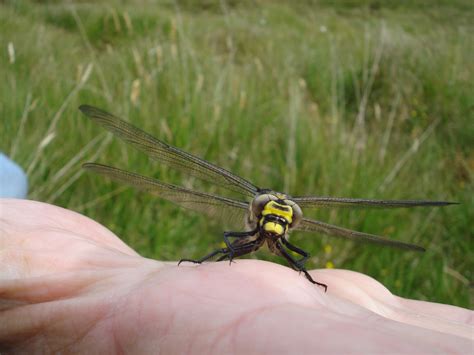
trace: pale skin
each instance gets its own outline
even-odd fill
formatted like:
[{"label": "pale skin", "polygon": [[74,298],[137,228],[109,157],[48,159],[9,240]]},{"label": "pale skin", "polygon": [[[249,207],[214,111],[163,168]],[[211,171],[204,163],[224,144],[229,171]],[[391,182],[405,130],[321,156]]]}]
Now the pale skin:
[{"label": "pale skin", "polygon": [[328,285],[328,291],[309,283],[304,276],[284,266],[256,260],[238,260],[230,266],[227,261],[196,265],[157,261],[141,257],[110,231],[87,217],[55,206],[24,200],[0,200],[0,352],[27,353],[77,352],[84,353],[240,354],[393,353],[411,354],[442,353],[464,354],[473,352],[473,311],[452,306],[404,299],[393,295],[379,282],[362,274],[344,270],[310,270],[313,278]]}]

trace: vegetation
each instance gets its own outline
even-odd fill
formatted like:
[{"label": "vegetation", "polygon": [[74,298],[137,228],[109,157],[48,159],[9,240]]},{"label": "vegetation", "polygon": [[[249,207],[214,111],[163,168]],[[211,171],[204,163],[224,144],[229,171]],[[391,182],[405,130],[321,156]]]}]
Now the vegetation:
[{"label": "vegetation", "polygon": [[[4,1],[0,3],[0,77],[0,116],[2,120],[0,148],[27,169],[31,186],[29,197],[78,211],[105,225],[145,256],[165,260],[202,256],[221,244],[223,221],[212,221],[150,196],[82,172],[81,163],[93,160],[209,192],[232,195],[158,165],[90,123],[76,108],[83,103],[93,104],[132,121],[136,125],[174,145],[224,167],[260,185],[299,195],[459,201],[460,205],[443,208],[402,210],[317,210],[310,217],[366,232],[380,234],[425,246],[428,252],[419,254],[345,241],[318,235],[298,233],[292,235],[292,242],[312,253],[308,268],[331,267],[351,269],[371,275],[397,295],[469,307],[469,296],[474,265],[472,245],[474,151],[472,5],[469,1],[397,1],[357,0],[342,2],[318,1],[199,1],[163,1],[159,5],[137,0],[104,4],[83,2],[33,1]],[[285,263],[263,250],[253,257]]]}]

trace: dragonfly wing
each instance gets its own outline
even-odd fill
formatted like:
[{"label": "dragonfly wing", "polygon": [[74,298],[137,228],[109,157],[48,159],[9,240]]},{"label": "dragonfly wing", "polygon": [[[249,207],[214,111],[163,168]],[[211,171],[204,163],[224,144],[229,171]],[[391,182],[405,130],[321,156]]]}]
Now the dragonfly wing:
[{"label": "dragonfly wing", "polygon": [[248,203],[213,195],[191,190],[178,186],[161,182],[155,179],[150,178],[109,166],[92,163],[87,163],[83,165],[84,169],[100,174],[118,182],[123,183],[152,194],[185,208],[206,214],[212,218],[216,218],[237,225],[243,226],[248,209]]},{"label": "dragonfly wing", "polygon": [[329,197],[314,197],[310,196],[308,197],[296,197],[291,199],[295,202],[302,208],[334,207],[339,208],[339,207],[354,208],[404,208],[424,206],[443,206],[457,203],[453,202],[437,201],[411,200],[386,200],[364,199],[339,198]]},{"label": "dragonfly wing", "polygon": [[150,157],[173,168],[201,179],[234,191],[250,196],[254,196],[259,189],[248,181],[224,169],[170,145],[154,137],[125,121],[111,114],[97,108],[86,105],[82,105],[78,108],[87,116],[121,139],[146,153]]},{"label": "dragonfly wing", "polygon": [[398,248],[419,251],[425,251],[425,249],[416,245],[394,240],[384,237],[351,230],[322,222],[305,218],[304,218],[296,228],[296,230],[322,233],[331,236],[341,237],[356,241],[362,241],[375,243]]}]

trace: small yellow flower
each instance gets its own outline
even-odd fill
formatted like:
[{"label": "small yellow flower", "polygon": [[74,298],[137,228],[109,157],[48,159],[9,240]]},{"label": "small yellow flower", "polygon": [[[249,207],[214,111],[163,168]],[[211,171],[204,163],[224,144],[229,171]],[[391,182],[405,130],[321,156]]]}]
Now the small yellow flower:
[{"label": "small yellow flower", "polygon": [[327,243],[324,247],[324,250],[325,254],[331,254],[332,250],[332,246],[328,244]]},{"label": "small yellow flower", "polygon": [[334,264],[330,261],[326,262],[326,263],[325,267],[329,269],[333,269],[334,268]]}]

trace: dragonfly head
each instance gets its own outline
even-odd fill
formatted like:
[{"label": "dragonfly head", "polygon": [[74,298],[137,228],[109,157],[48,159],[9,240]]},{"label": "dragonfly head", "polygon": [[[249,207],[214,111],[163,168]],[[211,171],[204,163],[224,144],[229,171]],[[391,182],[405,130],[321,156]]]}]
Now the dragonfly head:
[{"label": "dragonfly head", "polygon": [[251,206],[253,215],[258,219],[258,224],[261,232],[271,237],[281,237],[291,228],[298,224],[302,217],[302,212],[298,205],[291,200],[286,195],[278,193],[265,193],[256,197],[252,202]]}]

